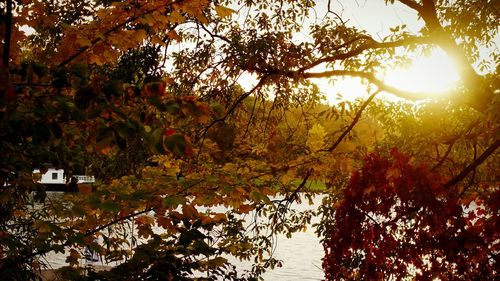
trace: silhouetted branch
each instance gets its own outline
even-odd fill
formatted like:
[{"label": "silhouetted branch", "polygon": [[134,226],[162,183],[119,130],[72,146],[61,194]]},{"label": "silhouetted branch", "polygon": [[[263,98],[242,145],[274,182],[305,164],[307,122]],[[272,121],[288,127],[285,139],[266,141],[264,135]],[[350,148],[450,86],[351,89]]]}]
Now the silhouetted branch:
[{"label": "silhouetted branch", "polygon": [[330,152],[334,150],[354,127],[356,125],[360,118],[363,112],[369,104],[379,92],[379,90],[377,90],[377,91],[370,95],[368,99],[361,105],[361,107],[356,114],[355,117],[349,126],[341,135],[336,141],[328,150]]},{"label": "silhouetted branch", "polygon": [[379,42],[368,36],[360,36],[339,46],[339,47],[343,47],[361,39],[366,39],[369,41],[359,47],[354,49],[347,52],[321,58],[311,63],[305,67],[301,68],[302,71],[309,69],[324,63],[332,62],[340,60],[343,60],[354,57],[362,53],[367,50],[374,49],[393,48],[410,46],[420,44],[435,44],[434,39],[427,37],[411,37],[399,40],[387,42]]},{"label": "silhouetted branch", "polygon": [[500,140],[497,140],[487,148],[483,153],[456,176],[449,181],[445,184],[444,185],[445,188],[449,188],[457,184],[461,181],[471,172],[484,162],[488,157],[494,153],[496,149],[500,146]]}]

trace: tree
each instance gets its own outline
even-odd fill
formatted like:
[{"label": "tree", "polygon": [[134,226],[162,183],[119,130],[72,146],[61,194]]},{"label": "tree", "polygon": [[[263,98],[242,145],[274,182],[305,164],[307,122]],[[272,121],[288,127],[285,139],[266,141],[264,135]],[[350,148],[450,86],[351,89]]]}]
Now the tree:
[{"label": "tree", "polygon": [[[1,4],[2,63],[0,70],[1,111],[0,268],[6,279],[35,279],[43,255],[52,251],[69,253],[65,273],[68,279],[84,278],[77,262],[84,247],[89,247],[111,260],[129,259],[109,272],[91,272],[90,278],[119,279],[125,270],[134,279],[189,279],[201,273],[209,279],[242,277],[226,261],[224,254],[254,260],[256,265],[247,278],[253,278],[280,263],[266,254],[275,233],[300,231],[310,219],[311,213],[297,213],[287,207],[307,190],[307,181],[322,180],[331,196],[320,208],[323,219],[317,229],[324,238],[326,253],[323,263],[327,279],[402,278],[413,274],[451,276],[495,276],[498,245],[496,237],[498,184],[495,172],[498,168],[498,53],[491,51],[491,67],[477,71],[478,50],[494,44],[499,16],[492,1],[403,0],[385,1],[388,6],[398,2],[417,12],[425,27],[414,35],[401,26],[393,28],[389,36],[380,40],[350,25],[328,4],[325,18],[304,29],[301,23],[312,18],[315,1],[298,0],[264,1],[220,1],[198,0],[160,1],[53,1],[49,3],[8,0]],[[406,102],[390,103],[375,99],[383,91],[410,100],[432,97],[432,93],[415,93],[391,87],[381,79],[380,73],[415,53],[439,47],[455,59],[461,78],[460,85],[443,99],[424,102],[417,108]],[[99,175],[100,183],[93,188],[81,185],[79,194],[66,196],[63,201],[48,199],[42,187],[33,180],[32,169],[46,167],[47,163],[77,172],[86,170]],[[362,77],[370,94],[369,99],[325,107],[313,78]],[[253,224],[249,233],[239,215],[251,212],[269,219],[268,225]],[[130,235],[128,224],[133,221],[142,244],[131,252],[126,252]],[[240,86],[242,75],[254,75],[256,81],[248,91]],[[311,39],[298,42],[293,36],[299,29],[309,33]],[[352,232],[355,225],[364,230],[347,241],[338,238]],[[441,207],[451,224],[429,225],[442,216]],[[226,213],[211,212],[210,207],[221,204],[229,208]],[[420,241],[423,249],[401,247]],[[430,189],[429,198],[419,198],[421,192]],[[459,244],[480,237],[481,243]],[[463,267],[472,260],[479,264],[473,268]],[[471,204],[478,207],[474,212],[462,207]],[[161,227],[164,233],[154,233],[153,225]],[[284,194],[284,200],[273,200],[276,194]],[[25,36],[26,26],[33,29],[33,34]],[[440,237],[430,242],[427,233]],[[397,263],[397,268],[387,266],[388,261]],[[385,231],[388,227],[404,237]],[[94,243],[99,237],[105,244]]]}]

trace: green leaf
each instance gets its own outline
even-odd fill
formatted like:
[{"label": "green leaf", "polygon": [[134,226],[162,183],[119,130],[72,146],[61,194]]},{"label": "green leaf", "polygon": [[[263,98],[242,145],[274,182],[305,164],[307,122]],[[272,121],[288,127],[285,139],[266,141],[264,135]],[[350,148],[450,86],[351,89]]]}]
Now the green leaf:
[{"label": "green leaf", "polygon": [[112,212],[116,212],[120,211],[120,206],[117,202],[109,201],[105,201],[101,203],[100,208],[105,211]]},{"label": "green leaf", "polygon": [[185,199],[184,197],[176,196],[169,196],[164,199],[162,203],[162,206],[168,208],[176,208],[180,205],[185,203]]}]

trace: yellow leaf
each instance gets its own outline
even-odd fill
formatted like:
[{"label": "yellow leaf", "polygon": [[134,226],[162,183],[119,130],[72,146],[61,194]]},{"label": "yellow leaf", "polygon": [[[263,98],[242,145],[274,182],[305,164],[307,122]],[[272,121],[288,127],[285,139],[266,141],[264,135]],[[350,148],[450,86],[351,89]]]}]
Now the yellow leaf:
[{"label": "yellow leaf", "polygon": [[218,16],[221,18],[231,17],[232,14],[236,12],[235,10],[225,7],[216,5],[215,8],[215,10]]},{"label": "yellow leaf", "polygon": [[155,35],[153,35],[151,39],[151,42],[155,44],[161,45],[165,45],[165,43],[159,36]]},{"label": "yellow leaf", "polygon": [[92,44],[92,43],[89,39],[81,37],[77,39],[76,42],[80,47],[84,47],[91,46]]},{"label": "yellow leaf", "polygon": [[171,23],[175,24],[179,24],[185,22],[185,20],[184,16],[177,11],[174,10],[169,16],[168,18]]},{"label": "yellow leaf", "polygon": [[289,183],[293,180],[294,180],[296,176],[295,171],[291,170],[288,170],[286,174],[285,174],[280,178],[280,182],[284,184],[288,184]]},{"label": "yellow leaf", "polygon": [[142,42],[145,38],[146,40],[147,35],[146,31],[142,29],[140,29],[136,31],[136,36],[135,34],[136,39],[138,42]]},{"label": "yellow leaf", "polygon": [[308,137],[306,143],[306,144],[312,152],[315,152],[321,150],[324,145],[324,139],[326,135],[326,132],[324,128],[321,124],[317,123],[313,125],[313,127],[309,130]]},{"label": "yellow leaf", "polygon": [[89,63],[91,64],[95,64],[99,66],[101,66],[105,63],[101,60],[100,56],[93,54],[92,53],[89,57]]},{"label": "yellow leaf", "polygon": [[155,19],[149,14],[148,14],[144,15],[144,16],[140,18],[140,22],[144,24],[148,25],[152,27],[155,25]]}]

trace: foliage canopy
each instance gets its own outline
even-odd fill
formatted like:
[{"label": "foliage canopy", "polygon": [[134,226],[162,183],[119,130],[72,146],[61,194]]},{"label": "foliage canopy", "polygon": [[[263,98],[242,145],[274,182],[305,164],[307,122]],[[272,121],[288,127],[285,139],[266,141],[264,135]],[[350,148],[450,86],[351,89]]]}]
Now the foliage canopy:
[{"label": "foliage canopy", "polygon": [[[253,279],[281,263],[272,257],[273,235],[304,230],[314,214],[322,218],[316,229],[326,247],[323,267],[327,280],[401,279],[411,277],[424,280],[447,279],[493,278],[498,275],[499,155],[499,56],[496,42],[499,18],[498,4],[489,0],[385,0],[385,4],[414,11],[424,27],[413,34],[404,25],[392,27],[386,37],[378,39],[344,19],[333,1],[283,0],[174,0],[140,1],[74,0],[42,1],[7,0],[0,3],[1,64],[0,71],[0,269],[2,277],[13,280],[37,279],[44,266],[43,257],[52,252],[67,254],[67,266],[59,271],[69,280],[120,280],[125,275],[134,280]],[[433,48],[443,49],[456,63],[461,80],[455,88],[437,98],[435,93],[415,93],[386,84],[382,72]],[[79,192],[58,197],[47,193],[31,171],[53,167],[64,168],[67,174],[94,174],[99,180],[94,186],[78,185]],[[365,81],[368,99],[327,105],[313,78],[337,78],[356,77]],[[325,183],[321,191],[327,195],[316,213],[291,210],[291,202],[311,197],[310,181]],[[120,265],[103,272],[85,272],[79,263],[85,247],[97,252],[108,261],[120,261]],[[230,256],[255,263],[250,272],[240,273],[226,260]],[[376,98],[384,92],[401,98],[397,102]],[[252,214],[255,220],[245,221],[244,214]],[[307,39],[296,35],[307,32]]]}]

